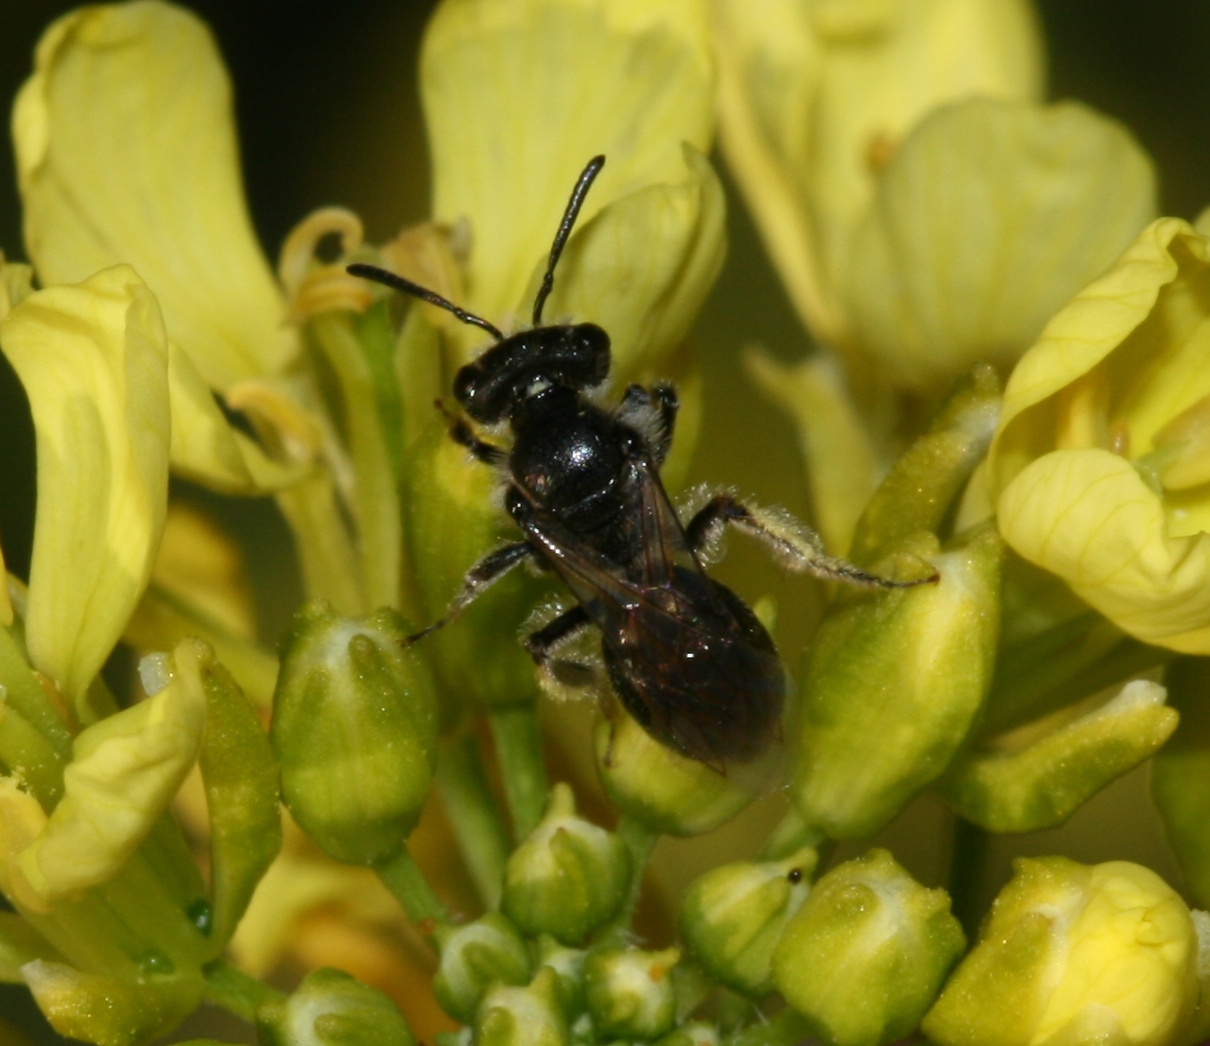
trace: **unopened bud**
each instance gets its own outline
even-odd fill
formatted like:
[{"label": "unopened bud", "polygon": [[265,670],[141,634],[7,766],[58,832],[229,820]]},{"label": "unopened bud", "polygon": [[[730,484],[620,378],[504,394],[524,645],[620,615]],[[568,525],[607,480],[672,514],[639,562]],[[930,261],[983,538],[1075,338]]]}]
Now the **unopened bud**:
[{"label": "unopened bud", "polygon": [[935,997],[945,975],[964,948],[964,934],[949,909],[949,899],[943,890],[923,888],[883,850],[873,850],[862,858],[844,863],[820,878],[786,928],[773,956],[773,980],[789,1004],[809,1021],[817,1035],[834,1046],[876,1046],[904,1036],[913,1030]]},{"label": "unopened bud", "polygon": [[257,1015],[258,1040],[270,1046],[414,1046],[415,1039],[395,1004],[387,995],[336,969],[326,968],[308,974],[294,993],[287,1000],[262,1006]]},{"label": "unopened bud", "polygon": [[426,665],[416,651],[402,647],[409,628],[395,612],[385,609],[359,620],[340,618],[326,602],[316,599],[304,604],[296,614],[282,650],[282,666],[275,694],[271,736],[281,762],[283,798],[297,821],[330,857],[350,863],[375,864],[396,854],[418,819],[433,776],[437,722],[434,692]]},{"label": "unopened bud", "polygon": [[676,1001],[671,971],[681,957],[676,948],[653,953],[634,948],[616,948],[590,952],[585,961],[586,1002],[598,1035],[628,1038],[654,1039],[672,1030],[675,1018]]},{"label": "unopened bud", "polygon": [[690,951],[712,976],[733,990],[758,998],[773,991],[771,959],[785,926],[807,897],[813,872],[818,859],[815,850],[807,848],[781,861],[736,863],[715,868],[698,879],[688,890],[680,918],[681,935]]},{"label": "unopened bud", "polygon": [[1110,1042],[1127,1046],[1159,1046],[1172,1042],[1198,1003],[1198,941],[1192,916],[1178,895],[1151,870],[1122,860],[1089,867],[1061,857],[1016,860],[1014,878],[996,899],[976,946],[953,974],[922,1026],[930,1041],[942,1046],[979,1046],[990,1041],[1039,1046],[1043,1043]]},{"label": "unopened bud", "polygon": [[527,986],[495,985],[484,997],[474,1024],[474,1046],[566,1046],[570,1041],[567,1019],[559,1004],[557,976],[550,967],[542,967]]},{"label": "unopened bud", "polygon": [[524,938],[507,918],[497,913],[490,913],[467,925],[438,932],[441,949],[440,965],[433,981],[433,992],[442,1008],[456,1019],[467,1022],[472,1019],[489,986],[493,984],[525,985],[533,972],[530,954]]},{"label": "unopened bud", "polygon": [[554,786],[542,821],[508,859],[501,908],[526,935],[549,934],[565,944],[578,943],[615,913],[625,897],[629,876],[629,856],[624,843],[614,835],[576,815],[574,796],[569,786],[560,782]]}]

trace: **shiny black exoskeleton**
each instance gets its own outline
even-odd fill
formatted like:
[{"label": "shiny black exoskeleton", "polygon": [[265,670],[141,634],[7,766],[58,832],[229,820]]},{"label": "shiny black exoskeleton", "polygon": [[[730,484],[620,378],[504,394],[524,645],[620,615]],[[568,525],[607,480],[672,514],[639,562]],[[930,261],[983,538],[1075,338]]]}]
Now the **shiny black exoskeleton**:
[{"label": "shiny black exoskeleton", "polygon": [[505,506],[524,539],[497,549],[472,567],[446,615],[413,640],[443,625],[492,583],[523,560],[534,559],[559,573],[578,603],[523,640],[538,666],[553,680],[581,684],[593,680],[591,667],[554,658],[555,647],[591,624],[599,630],[604,666],[617,698],[652,737],[681,754],[718,768],[761,755],[779,732],[785,685],[783,669],[769,633],[738,596],[703,572],[699,554],[720,527],[731,522],[765,539],[792,565],[829,577],[869,584],[894,585],[824,555],[815,538],[786,519],[743,506],[728,493],[717,494],[683,526],[663,489],[658,472],[670,447],[678,405],[672,385],[629,386],[616,408],[601,408],[586,395],[605,381],[610,367],[610,340],[594,323],[542,326],[542,309],[553,285],[555,267],[587,192],[605,162],[599,155],[583,170],[566,208],[533,309],[533,328],[506,337],[488,321],[395,274],[364,264],[349,265],[349,273],[382,283],[443,308],[492,335],[498,342],[457,373],[453,395],[469,419],[483,426],[507,423],[513,440],[507,449],[482,439],[464,418],[450,418],[450,434],[481,460],[507,471]]}]

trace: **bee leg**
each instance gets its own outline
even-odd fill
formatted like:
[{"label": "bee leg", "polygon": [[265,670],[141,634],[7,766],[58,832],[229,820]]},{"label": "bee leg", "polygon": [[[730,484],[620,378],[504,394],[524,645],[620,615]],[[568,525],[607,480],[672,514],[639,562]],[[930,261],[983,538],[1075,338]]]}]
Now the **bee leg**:
[{"label": "bee leg", "polygon": [[827,555],[819,535],[785,513],[747,506],[729,494],[723,493],[715,496],[696,514],[685,529],[687,541],[694,551],[698,552],[713,543],[724,525],[731,524],[762,540],[780,561],[791,570],[806,572],[822,579],[879,588],[904,588],[937,581],[940,577],[936,573],[906,581],[893,580],[872,574],[843,559]]},{"label": "bee leg", "polygon": [[493,465],[503,464],[507,459],[507,450],[480,439],[465,418],[451,413],[440,399],[436,399],[435,404],[447,422],[447,430],[451,439],[468,449],[477,460]]},{"label": "bee leg", "polygon": [[671,447],[679,403],[675,387],[666,382],[658,382],[649,389],[637,384],[628,386],[617,412],[618,420],[644,434],[656,464],[662,464]]},{"label": "bee leg", "polygon": [[409,646],[454,620],[463,610],[489,587],[524,559],[535,554],[534,548],[526,542],[517,542],[497,548],[474,565],[465,575],[462,588],[451,602],[445,614],[435,622],[419,632],[407,637],[405,645]]},{"label": "bee leg", "polygon": [[591,665],[550,656],[553,649],[583,629],[591,622],[582,605],[577,605],[560,614],[543,627],[524,638],[522,644],[530,654],[542,677],[543,682],[558,690],[571,689],[582,689],[597,685],[600,673]]}]

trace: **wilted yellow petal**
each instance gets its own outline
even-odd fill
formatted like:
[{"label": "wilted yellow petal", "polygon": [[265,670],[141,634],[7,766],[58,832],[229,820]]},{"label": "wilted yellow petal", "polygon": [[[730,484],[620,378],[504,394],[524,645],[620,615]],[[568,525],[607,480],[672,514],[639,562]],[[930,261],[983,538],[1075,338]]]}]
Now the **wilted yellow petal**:
[{"label": "wilted yellow petal", "polygon": [[197,756],[207,704],[199,682],[181,673],[159,694],[101,721],[82,732],[75,741],[75,757],[64,772],[64,794],[38,838],[17,857],[17,864],[30,888],[48,902],[115,877],[162,816]]},{"label": "wilted yellow petal", "polygon": [[1043,456],[1024,469],[1002,493],[998,505],[1000,531],[1010,546],[1026,559],[1063,578],[1079,596],[1127,632],[1145,641],[1185,653],[1210,654],[1210,534],[1170,538],[1163,503],[1130,463],[1107,451],[1090,448],[1061,450]]},{"label": "wilted yellow petal", "polygon": [[430,22],[422,54],[422,89],[433,158],[434,218],[449,222],[469,218],[473,241],[467,285],[468,306],[496,319],[517,311],[528,321],[525,292],[533,267],[546,256],[574,181],[590,157],[603,152],[609,160],[581,215],[585,223],[610,202],[655,183],[679,184],[684,181],[683,141],[704,153],[709,150],[713,123],[713,70],[702,0],[613,0],[609,5],[581,0],[445,0]]},{"label": "wilted yellow petal", "polygon": [[838,273],[839,289],[858,342],[897,384],[920,388],[937,387],[981,360],[1009,367],[1033,342],[1050,316],[1086,283],[1101,273],[1155,215],[1155,182],[1150,160],[1122,126],[1075,102],[1046,107],[979,98],[942,108],[920,122],[876,178],[873,202],[855,229],[846,272]]},{"label": "wilted yellow petal", "polygon": [[13,124],[28,251],[44,284],[73,282],[120,261],[134,264],[160,299],[172,339],[185,349],[210,384],[222,389],[236,380],[278,370],[293,348],[282,326],[283,305],[250,224],[240,182],[229,81],[208,29],[193,14],[158,0],[82,8],[53,23],[36,50],[36,70],[17,96]]},{"label": "wilted yellow petal", "polygon": [[168,350],[159,305],[130,266],[115,266],[76,286],[55,287],[35,293],[0,323],[0,345],[20,378],[30,401],[37,439],[38,497],[27,617],[27,643],[32,662],[73,699],[81,696],[109,653],[146,585],[166,512],[169,437]]},{"label": "wilted yellow petal", "polygon": [[[1000,425],[989,456],[989,478],[993,492],[999,492],[1032,459],[1057,447],[1078,445],[1068,434],[1075,432],[1111,433],[1119,451],[1134,459],[1152,451],[1155,435],[1210,392],[1210,373],[1204,363],[1210,336],[1210,308],[1205,304],[1210,278],[1210,243],[1179,218],[1162,218],[1151,224],[1104,274],[1092,282],[1052,318],[1033,347],[1021,358],[1006,387]],[[1080,380],[1095,381],[1107,387],[1090,396],[1077,394]],[[1080,418],[1094,410],[1100,415],[1097,419]]]},{"label": "wilted yellow petal", "polygon": [[714,0],[715,38],[720,60],[720,121],[723,147],[781,276],[803,320],[822,341],[842,338],[847,324],[835,296],[836,274],[846,269],[851,231],[870,203],[875,169],[894,151],[900,138],[929,110],[948,101],[977,95],[1025,100],[1041,95],[1041,46],[1031,5],[1023,0],[886,0],[838,3],[834,0]]},{"label": "wilted yellow petal", "polygon": [[15,896],[16,887],[14,878],[15,860],[19,854],[33,844],[45,827],[47,820],[46,814],[34,796],[18,787],[18,783],[12,776],[0,775],[0,892],[11,898]]},{"label": "wilted yellow petal", "polygon": [[[684,155],[689,174],[678,184],[655,184],[610,203],[570,241],[559,267],[555,288],[546,306],[550,320],[565,316],[597,323],[610,333],[614,378],[619,384],[636,375],[627,368],[639,359],[650,365],[649,352],[674,345],[685,335],[722,264],[725,244],[725,204],[722,187],[707,159],[688,145]],[[534,271],[524,300],[535,296],[545,269],[544,258]]]}]

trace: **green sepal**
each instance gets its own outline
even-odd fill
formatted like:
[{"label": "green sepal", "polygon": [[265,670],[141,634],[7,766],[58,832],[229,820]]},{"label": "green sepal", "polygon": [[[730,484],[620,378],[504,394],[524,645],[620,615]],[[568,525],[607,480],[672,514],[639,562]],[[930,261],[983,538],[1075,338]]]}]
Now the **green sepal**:
[{"label": "green sepal", "polygon": [[1022,740],[1001,739],[991,746],[961,753],[939,784],[940,793],[959,816],[993,832],[1027,832],[1058,826],[1098,791],[1158,751],[1177,726],[1178,713],[1164,705],[1164,689],[1153,682],[1132,681],[1111,701],[1077,718],[1051,727],[1021,728]]},{"label": "green sepal", "polygon": [[571,1040],[566,1016],[559,1005],[557,975],[550,967],[542,967],[527,986],[496,984],[486,993],[475,1017],[473,1042],[478,1046],[566,1046]]},{"label": "green sepal", "polygon": [[[969,732],[985,696],[994,662],[999,618],[999,581],[1003,544],[992,526],[983,526],[941,551],[933,535],[918,532],[897,542],[897,554],[911,561],[928,560],[940,574],[938,583],[845,599],[825,618],[803,665],[802,749],[790,796],[804,821],[836,838],[867,838],[891,820],[923,788],[943,773]],[[895,576],[896,569],[883,560],[878,572]]]},{"label": "green sepal", "polygon": [[281,848],[282,838],[277,761],[258,716],[229,672],[216,660],[209,648],[199,644],[197,656],[188,670],[177,656],[178,670],[196,672],[206,697],[207,713],[199,757],[209,816],[212,894],[212,922],[209,933],[215,957],[219,954],[233,935],[259,881]]},{"label": "green sepal", "polygon": [[24,983],[19,968],[29,962],[40,959],[62,963],[62,957],[52,945],[47,941],[24,919],[14,912],[0,911],[0,982],[13,983]]},{"label": "green sepal", "polygon": [[100,974],[83,972],[62,963],[36,961],[23,968],[22,973],[40,1009],[56,1032],[64,1036],[100,1046],[139,1046],[151,1039],[166,1034],[196,1008],[201,999],[204,982],[198,970],[168,977],[152,976],[133,981]]},{"label": "green sepal", "polygon": [[489,986],[496,984],[520,986],[529,982],[533,969],[528,946],[516,927],[501,913],[488,913],[473,922],[457,928],[438,928],[438,935],[441,951],[440,965],[433,979],[433,993],[441,1007],[457,1020],[468,1022],[472,1020]]},{"label": "green sepal", "polygon": [[949,509],[986,453],[998,419],[1001,386],[994,368],[981,364],[961,380],[924,435],[918,438],[897,460],[868,503],[855,528],[849,554],[856,563],[873,562],[916,531],[939,533]]}]

